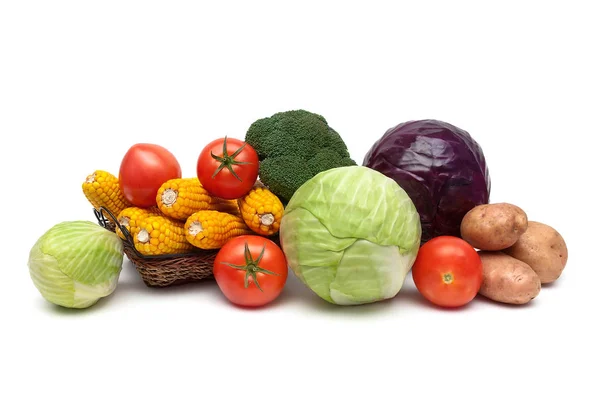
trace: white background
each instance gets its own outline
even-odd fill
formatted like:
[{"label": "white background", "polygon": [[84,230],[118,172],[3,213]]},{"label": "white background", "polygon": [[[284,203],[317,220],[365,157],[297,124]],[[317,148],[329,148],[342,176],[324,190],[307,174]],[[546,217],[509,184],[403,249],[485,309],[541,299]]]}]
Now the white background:
[{"label": "white background", "polygon": [[[5,399],[37,398],[90,399],[278,398],[392,399],[439,398],[598,398],[598,283],[596,185],[598,181],[599,44],[600,30],[593,2],[474,2],[330,2],[305,0],[301,2],[5,1],[0,7],[0,121],[2,177],[2,264],[0,358],[3,373],[0,396]],[[99,168],[117,173],[122,155],[134,142],[160,143],[178,156],[185,176],[193,176],[198,153],[208,141],[225,135],[241,138],[254,120],[297,107],[321,113],[346,141],[353,158],[360,163],[371,144],[390,127],[410,119],[437,118],[468,130],[485,150],[492,178],[492,202],[509,201],[525,209],[530,219],[545,222],[561,232],[569,246],[569,261],[562,277],[526,307],[505,306],[478,298],[465,308],[452,311],[436,309],[422,300],[409,276],[398,298],[374,305],[346,308],[325,304],[291,275],[282,296],[269,307],[252,311],[231,307],[211,281],[166,289],[148,289],[127,260],[115,293],[84,312],[60,309],[44,301],[31,282],[26,264],[30,247],[51,225],[64,220],[95,220],[80,187],[87,174]]]}]

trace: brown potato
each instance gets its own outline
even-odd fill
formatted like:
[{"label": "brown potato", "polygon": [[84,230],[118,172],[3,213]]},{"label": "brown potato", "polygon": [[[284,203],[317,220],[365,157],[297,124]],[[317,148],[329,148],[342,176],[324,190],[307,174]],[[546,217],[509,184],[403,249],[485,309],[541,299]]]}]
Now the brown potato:
[{"label": "brown potato", "polygon": [[541,290],[541,283],[539,278],[530,266],[525,263],[499,251],[495,252],[481,251],[479,253],[482,262],[483,270],[483,282],[479,290],[479,294],[497,302],[512,304],[526,304],[537,296]]},{"label": "brown potato", "polygon": [[503,252],[528,264],[537,274],[543,284],[552,282],[558,279],[562,273],[566,265],[568,257],[568,252],[566,244],[562,236],[553,228],[540,222],[530,221],[527,230],[514,245],[502,251]]},{"label": "brown potato", "polygon": [[475,248],[483,250],[494,251],[505,249],[513,245],[526,230],[528,225],[528,219],[526,213],[520,208],[514,205],[507,203],[495,203],[493,204],[485,204],[477,206],[470,210],[463,218],[460,229],[461,237]]}]

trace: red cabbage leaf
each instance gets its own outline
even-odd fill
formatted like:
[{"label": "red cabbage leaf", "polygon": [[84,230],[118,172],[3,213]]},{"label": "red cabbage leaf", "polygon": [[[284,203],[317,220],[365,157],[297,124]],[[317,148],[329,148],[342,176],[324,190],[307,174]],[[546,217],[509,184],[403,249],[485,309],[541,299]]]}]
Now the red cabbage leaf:
[{"label": "red cabbage leaf", "polygon": [[450,124],[436,120],[420,120],[402,123],[390,129],[373,145],[364,158],[363,165],[374,169],[395,180],[407,193],[414,203],[420,215],[422,227],[422,243],[441,235],[460,236],[460,224],[465,214],[476,205],[488,203],[491,186],[489,173],[483,152],[479,144],[465,131]]}]

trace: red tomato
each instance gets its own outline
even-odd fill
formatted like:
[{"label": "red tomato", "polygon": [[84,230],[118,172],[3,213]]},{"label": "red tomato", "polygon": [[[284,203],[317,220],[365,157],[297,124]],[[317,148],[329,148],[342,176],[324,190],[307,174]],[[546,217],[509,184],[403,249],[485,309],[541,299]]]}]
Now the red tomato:
[{"label": "red tomato", "polygon": [[148,207],[156,205],[156,197],[158,190],[163,183],[170,179],[181,178],[182,174],[180,164],[173,154],[163,147],[155,144],[139,143],[132,146],[127,152],[121,162],[119,174],[119,181],[121,190],[125,198],[134,205],[140,207]]},{"label": "red tomato", "polygon": [[288,274],[288,265],[284,254],[278,245],[265,237],[250,235],[242,235],[229,240],[219,251],[214,262],[213,274],[220,289],[227,299],[233,303],[242,306],[261,306],[271,302],[279,296],[285,284]]},{"label": "red tomato", "polygon": [[237,139],[224,137],[211,142],[202,150],[197,163],[197,172],[198,178],[205,189],[212,195],[225,199],[236,199],[242,197],[250,191],[256,182],[258,175],[259,161],[257,153],[249,144]]},{"label": "red tomato", "polygon": [[442,307],[460,307],[470,302],[477,295],[483,280],[483,273],[481,260],[475,249],[461,238],[450,236],[439,236],[426,242],[420,249],[412,269],[412,276],[418,291],[431,302]]}]

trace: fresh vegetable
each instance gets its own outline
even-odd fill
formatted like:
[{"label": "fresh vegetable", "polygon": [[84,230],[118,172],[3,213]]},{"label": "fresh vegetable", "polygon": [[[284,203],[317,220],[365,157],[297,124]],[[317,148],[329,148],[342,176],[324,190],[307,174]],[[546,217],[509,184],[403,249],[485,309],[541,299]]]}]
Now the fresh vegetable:
[{"label": "fresh vegetable", "polygon": [[451,236],[437,236],[421,246],[412,270],[412,274],[415,285],[421,294],[432,303],[442,307],[461,307],[472,301],[479,291],[483,278],[482,264],[475,249],[465,241],[457,237]]},{"label": "fresh vegetable", "polygon": [[529,265],[536,273],[539,277],[542,284],[546,284],[556,281],[561,275],[567,263],[568,257],[568,250],[564,239],[558,231],[552,227],[539,222],[529,221],[527,229],[514,245],[502,251],[505,253]]},{"label": "fresh vegetable", "polygon": [[193,178],[182,178],[169,180],[162,185],[158,190],[156,198],[157,206],[163,214],[175,219],[184,221],[195,212],[202,210],[215,210],[240,214],[237,208],[237,201],[221,199],[210,195],[208,191],[202,186],[198,178]]},{"label": "fresh vegetable", "polygon": [[44,298],[51,303],[68,308],[87,308],[97,303],[99,299],[112,294],[116,288],[124,257],[122,240],[114,233],[94,223],[86,221],[66,221],[54,225],[39,238],[30,251],[28,265],[31,278],[34,284]]},{"label": "fresh vegetable", "polygon": [[229,240],[235,237],[252,233],[252,232],[241,217],[223,212],[211,210],[202,210],[191,215],[185,222],[185,234],[188,242],[197,247],[203,249],[219,249]]},{"label": "fresh vegetable", "polygon": [[280,229],[281,244],[291,269],[300,280],[324,300],[334,304],[349,305],[375,302],[394,297],[400,290],[407,274],[413,264],[419,247],[421,230],[418,214],[413,203],[403,189],[391,179],[372,169],[360,166],[337,167],[322,172],[305,182],[295,193],[286,207]]},{"label": "fresh vegetable", "polygon": [[195,212],[203,209],[207,209],[213,198],[202,186],[197,178],[178,178],[169,180],[162,184],[157,193],[156,198],[156,202],[158,207],[163,214],[175,219],[185,220]]},{"label": "fresh vegetable", "polygon": [[251,145],[238,139],[225,137],[211,142],[202,150],[197,162],[197,175],[202,185],[211,195],[225,199],[237,199],[248,193],[256,182],[258,176],[259,160],[256,152]]},{"label": "fresh vegetable", "polygon": [[529,265],[501,252],[480,251],[479,254],[483,268],[483,281],[479,293],[483,296],[495,301],[510,304],[525,304],[537,297],[541,289],[541,282],[538,276]]},{"label": "fresh vegetable", "polygon": [[82,189],[85,196],[95,209],[99,210],[103,206],[114,215],[118,215],[123,209],[131,205],[121,192],[119,184],[118,178],[108,172],[101,170],[97,170],[88,176],[82,185]]},{"label": "fresh vegetable", "polygon": [[[128,230],[131,235],[133,229],[139,226],[140,221],[147,217],[151,215],[162,215],[160,211],[157,207],[143,208],[133,206],[123,209],[117,216],[117,220],[119,224],[124,228]],[[126,239],[121,229],[116,226],[115,230],[119,237],[123,239]]]},{"label": "fresh vegetable", "polygon": [[179,163],[173,154],[163,147],[155,144],[139,143],[134,145],[127,151],[122,160],[119,173],[119,181],[122,192],[127,200],[133,205],[144,208],[156,205],[156,199],[157,191],[164,182],[170,179],[181,178],[181,168]]},{"label": "fresh vegetable", "polygon": [[408,194],[413,201],[420,215],[423,230],[422,241],[425,242],[434,237],[445,235],[460,236],[460,225],[465,214],[475,206],[488,203],[491,183],[484,155],[480,146],[467,132],[450,124],[435,120],[421,120],[402,123],[388,130],[380,139],[375,142],[364,158],[363,165],[374,169],[395,180]]},{"label": "fresh vegetable", "polygon": [[239,208],[238,201],[237,199],[228,199],[230,200],[217,198],[217,202],[213,205],[212,210],[223,212],[241,217],[241,212]]},{"label": "fresh vegetable", "polygon": [[330,127],[323,116],[303,110],[293,110],[274,114],[270,117],[257,120],[248,129],[245,139],[257,152],[260,160],[260,168],[259,173],[261,181],[275,194],[285,202],[289,201],[293,194],[300,186],[318,173],[336,167],[357,165],[350,157],[346,146],[339,134]]},{"label": "fresh vegetable", "polygon": [[283,215],[284,207],[280,199],[264,186],[257,184],[249,193],[238,201],[242,217],[248,226],[256,233],[266,236],[273,235],[279,231],[281,219]]},{"label": "fresh vegetable", "polygon": [[285,257],[281,249],[273,242],[266,238],[258,236],[244,236],[236,237],[228,241],[218,252],[214,262],[213,274],[220,289],[227,299],[236,305],[245,306],[262,306],[271,302],[277,298],[283,290],[288,274],[288,269]]},{"label": "fresh vegetable", "polygon": [[528,218],[525,212],[520,208],[512,204],[506,203],[495,203],[493,204],[485,204],[477,206],[470,210],[464,217],[461,224],[461,237],[474,247],[483,250],[493,251],[505,249],[513,245],[526,230],[528,223]]},{"label": "fresh vegetable", "polygon": [[138,222],[138,226],[131,228],[130,232],[133,238],[135,248],[143,255],[159,255],[185,253],[192,250],[193,246],[187,241],[184,228],[184,222],[173,219],[163,215],[148,215]]}]

